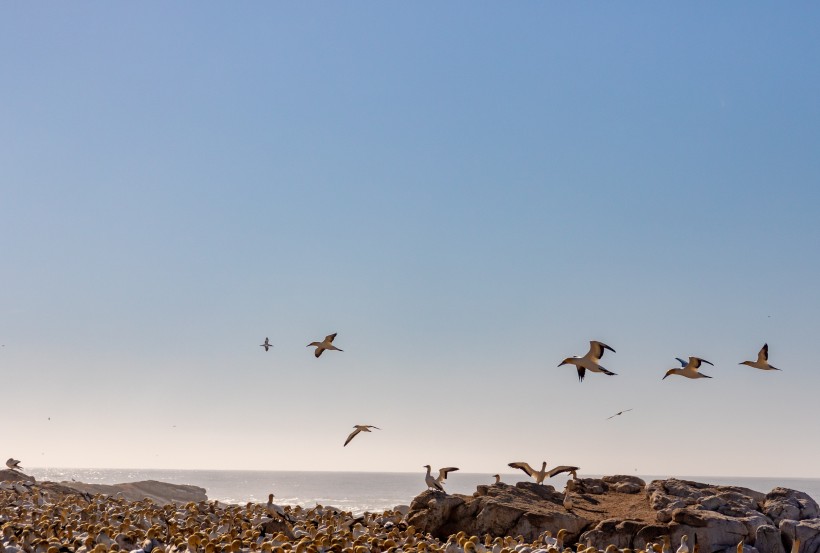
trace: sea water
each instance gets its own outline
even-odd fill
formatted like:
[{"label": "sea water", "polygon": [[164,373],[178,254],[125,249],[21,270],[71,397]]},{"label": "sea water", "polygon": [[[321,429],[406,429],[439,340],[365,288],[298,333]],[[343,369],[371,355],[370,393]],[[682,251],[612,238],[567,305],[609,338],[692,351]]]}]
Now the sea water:
[{"label": "sea water", "polygon": [[[381,511],[402,504],[409,504],[414,497],[426,489],[423,473],[329,472],[196,470],[99,469],[49,468],[45,469],[32,469],[25,471],[38,480],[48,480],[57,482],[74,480],[91,484],[114,484],[148,480],[195,485],[206,489],[209,499],[227,503],[266,502],[269,493],[275,493],[276,503],[311,507],[317,504],[330,505],[356,513]],[[741,486],[765,493],[778,486],[804,491],[814,498],[820,498],[820,479],[779,477],[775,478],[675,476],[682,479],[715,484]],[[449,493],[472,494],[478,484],[491,484],[495,479],[487,474],[452,472],[444,485]],[[510,484],[530,480],[524,473],[502,475],[502,481]],[[560,475],[546,482],[562,491],[567,479],[565,475]],[[664,477],[656,476],[639,476],[647,482]]]}]

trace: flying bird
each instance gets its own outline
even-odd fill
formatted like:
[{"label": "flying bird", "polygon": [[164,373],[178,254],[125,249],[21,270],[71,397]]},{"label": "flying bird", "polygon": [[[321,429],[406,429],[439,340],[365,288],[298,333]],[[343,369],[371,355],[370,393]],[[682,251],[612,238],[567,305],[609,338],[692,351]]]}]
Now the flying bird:
[{"label": "flying bird", "polygon": [[668,376],[674,374],[683,376],[690,379],[705,378],[711,378],[713,377],[700,373],[698,370],[703,362],[704,363],[714,366],[713,363],[701,358],[693,357],[689,357],[689,362],[682,368],[677,368],[669,369],[662,379],[664,379]]},{"label": "flying bird", "polygon": [[767,342],[761,349],[758,354],[757,360],[753,362],[751,361],[745,361],[739,364],[763,370],[781,370],[769,364],[768,359],[768,347]]},{"label": "flying bird", "polygon": [[633,408],[631,408],[619,412],[607,418],[606,420],[608,420],[620,415],[621,415],[626,412],[633,410]]},{"label": "flying bird", "polygon": [[326,336],[322,342],[312,342],[305,347],[309,347],[316,346],[315,357],[319,358],[323,351],[327,350],[344,351],[331,344],[337,335],[337,333],[333,333],[333,334]]},{"label": "flying bird", "polygon": [[586,355],[582,357],[570,357],[565,359],[562,363],[558,365],[559,367],[566,364],[571,364],[576,366],[579,379],[582,383],[586,370],[593,372],[603,373],[607,375],[615,375],[617,374],[609,371],[599,364],[600,360],[604,353],[604,350],[611,350],[614,354],[615,350],[602,342],[594,341],[590,341],[590,348]]},{"label": "flying bird", "polygon": [[381,428],[370,425],[354,425],[355,430],[349,435],[344,443],[343,447],[347,445],[356,436],[361,432],[371,432],[370,428],[380,429]]},{"label": "flying bird", "polygon": [[547,477],[551,478],[556,475],[565,472],[570,473],[574,479],[578,477],[576,472],[580,468],[573,466],[558,466],[550,470],[546,470],[546,460],[542,464],[542,469],[538,471],[532,468],[528,463],[522,462],[517,462],[509,463],[508,466],[524,471],[528,475],[534,478],[537,484],[542,484]]},{"label": "flying bird", "polygon": [[21,461],[10,458],[6,461],[6,465],[9,469],[14,470],[22,470],[22,467],[20,466],[20,462]]},{"label": "flying bird", "polygon": [[263,344],[262,344],[259,346],[264,348],[266,352],[270,349],[268,348],[272,348],[273,346],[274,345],[270,344],[269,339],[270,338],[266,337]]}]

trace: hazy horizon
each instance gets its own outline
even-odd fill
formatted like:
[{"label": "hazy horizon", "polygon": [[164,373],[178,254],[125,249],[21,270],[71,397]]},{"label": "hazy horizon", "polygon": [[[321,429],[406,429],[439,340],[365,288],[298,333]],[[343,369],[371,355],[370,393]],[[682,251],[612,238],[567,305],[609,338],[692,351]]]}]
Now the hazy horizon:
[{"label": "hazy horizon", "polygon": [[[30,465],[417,472],[426,464],[494,473],[513,461],[579,466],[584,474],[683,474],[817,477],[820,370],[814,347],[820,328],[820,155],[820,5],[710,4],[334,4],[92,3],[11,3],[0,6],[0,63],[9,79],[0,103],[0,346],[2,454]],[[588,374],[582,384],[563,358],[585,354],[592,339],[611,345],[601,364],[618,375]],[[699,381],[662,375],[688,355],[713,361]],[[316,359],[307,344],[336,331],[338,348]],[[748,368],[765,342],[777,372]],[[355,423],[382,427],[341,446]]]}]

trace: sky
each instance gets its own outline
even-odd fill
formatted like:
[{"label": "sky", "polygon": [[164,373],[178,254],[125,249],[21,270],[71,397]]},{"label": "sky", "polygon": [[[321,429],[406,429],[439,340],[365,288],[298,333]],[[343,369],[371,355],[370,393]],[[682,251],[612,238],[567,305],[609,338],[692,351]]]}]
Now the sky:
[{"label": "sky", "polygon": [[[820,35],[817,3],[618,3],[558,2],[152,3],[4,3],[0,8],[0,333],[0,454],[32,467],[75,467],[376,471],[422,471],[425,464],[493,474],[514,461],[576,465],[589,474],[713,475],[817,477],[820,371],[815,345],[820,327]],[[590,339],[611,345],[601,364],[618,375],[589,374],[582,384],[563,358],[586,353]],[[710,379],[661,378],[678,356],[711,360]],[[316,360],[307,344],[336,331],[338,348]],[[776,373],[738,365],[754,358],[766,341]],[[354,424],[381,427],[341,447]],[[267,336],[275,346],[267,353],[259,346]]]}]

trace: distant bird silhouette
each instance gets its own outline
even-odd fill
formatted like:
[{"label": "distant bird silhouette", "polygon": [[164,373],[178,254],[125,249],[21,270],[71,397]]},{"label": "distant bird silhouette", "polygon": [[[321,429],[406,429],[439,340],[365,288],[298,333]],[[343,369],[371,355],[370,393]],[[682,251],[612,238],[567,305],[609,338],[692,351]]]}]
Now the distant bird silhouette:
[{"label": "distant bird silhouette", "polygon": [[586,370],[593,372],[603,373],[607,375],[615,375],[617,374],[609,371],[599,364],[600,360],[603,355],[605,349],[615,352],[611,347],[601,342],[595,341],[590,341],[590,348],[586,355],[582,357],[572,357],[564,359],[564,361],[558,365],[559,367],[566,364],[576,365],[579,381],[583,382]]},{"label": "distant bird silhouette", "polygon": [[631,408],[619,412],[607,418],[606,420],[608,420],[620,415],[621,415],[626,412],[633,410],[633,408]]},{"label": "distant bird silhouette", "polygon": [[769,364],[768,359],[768,345],[764,343],[764,345],[759,352],[757,360],[753,362],[751,361],[745,361],[739,364],[763,370],[781,370]]},{"label": "distant bird silhouette", "polygon": [[356,436],[361,432],[371,432],[370,428],[380,429],[381,428],[370,425],[354,425],[355,430],[349,435],[344,443],[343,447],[347,445]]},{"label": "distant bird silhouette", "polygon": [[690,379],[705,378],[711,378],[713,377],[700,373],[698,370],[703,362],[704,363],[714,366],[711,362],[697,357],[689,357],[689,361],[685,367],[681,368],[675,368],[668,370],[663,379],[670,375],[680,375]]},{"label": "distant bird silhouette", "polygon": [[270,338],[266,337],[263,344],[262,344],[259,346],[264,348],[266,352],[270,349],[268,348],[272,348],[273,346],[274,345],[270,344],[269,339]]},{"label": "distant bird silhouette", "polygon": [[331,344],[337,335],[337,333],[333,333],[333,334],[326,336],[322,342],[313,342],[309,343],[306,347],[317,347],[314,354],[316,358],[320,357],[323,351],[327,350],[344,351]]}]

